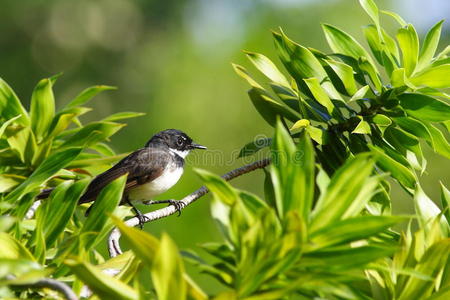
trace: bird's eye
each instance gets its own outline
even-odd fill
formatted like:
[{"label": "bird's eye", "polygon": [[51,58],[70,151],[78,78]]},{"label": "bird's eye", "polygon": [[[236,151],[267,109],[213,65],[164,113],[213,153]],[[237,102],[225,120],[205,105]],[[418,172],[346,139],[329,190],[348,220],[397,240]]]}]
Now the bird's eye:
[{"label": "bird's eye", "polygon": [[178,137],[177,144],[181,146],[182,144],[183,146],[184,141],[181,137],[179,139]]}]

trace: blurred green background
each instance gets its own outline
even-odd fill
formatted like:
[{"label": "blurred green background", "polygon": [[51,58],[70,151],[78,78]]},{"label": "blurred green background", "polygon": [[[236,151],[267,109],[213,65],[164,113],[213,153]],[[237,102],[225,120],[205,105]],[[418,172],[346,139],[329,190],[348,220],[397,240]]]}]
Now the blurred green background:
[{"label": "blurred green background", "polygon": [[[119,152],[127,152],[141,147],[157,131],[168,128],[181,129],[209,148],[209,152],[196,152],[189,157],[185,174],[178,185],[161,197],[180,199],[202,184],[191,169],[195,166],[221,174],[251,160],[236,159],[239,148],[259,135],[271,136],[272,130],[257,114],[246,95],[247,85],[232,71],[231,62],[245,65],[256,74],[242,53],[243,49],[263,53],[275,60],[276,56],[270,31],[280,26],[296,42],[329,52],[319,23],[334,24],[361,40],[362,26],[368,24],[369,20],[356,0],[335,1],[291,0],[169,0],[161,1],[139,0],[19,0],[2,0],[0,8],[0,76],[9,83],[27,106],[33,87],[41,78],[64,72],[55,87],[57,105],[62,106],[84,88],[97,84],[117,85],[118,90],[101,94],[89,104],[95,109],[85,117],[84,121],[95,120],[119,111],[145,111],[146,116],[128,121],[128,126],[112,138],[113,148]],[[180,247],[196,249],[198,243],[220,239],[218,232],[210,217],[208,196],[195,203],[178,218],[174,216],[146,225],[146,230],[158,235],[165,230],[174,238]],[[446,0],[394,0],[390,1],[376,1],[380,8],[396,11],[407,21],[414,24],[423,38],[428,28],[438,21],[450,15],[450,2]],[[439,196],[438,179],[448,185],[450,177],[448,161],[428,151],[430,155],[428,172],[421,180],[426,192],[436,201]],[[262,195],[262,171],[234,180],[233,185]],[[393,188],[397,212],[412,212],[413,202],[398,187]],[[444,23],[443,38],[438,51],[450,43],[450,28],[448,23]],[[389,18],[383,17],[384,25],[392,30],[396,24]],[[145,211],[151,207],[141,207]]]}]

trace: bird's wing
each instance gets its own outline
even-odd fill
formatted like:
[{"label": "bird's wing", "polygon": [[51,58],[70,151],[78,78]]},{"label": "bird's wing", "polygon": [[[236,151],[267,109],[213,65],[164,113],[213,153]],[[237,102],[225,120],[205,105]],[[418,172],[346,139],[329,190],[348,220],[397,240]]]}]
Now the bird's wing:
[{"label": "bird's wing", "polygon": [[89,185],[84,195],[80,198],[79,203],[84,203],[94,201],[102,189],[112,181],[128,173],[127,182],[125,188],[125,194],[128,190],[145,183],[151,181],[160,176],[164,169],[170,158],[170,154],[160,149],[142,148],[132,153],[120,161],[114,166],[108,170],[94,178],[94,179]]}]

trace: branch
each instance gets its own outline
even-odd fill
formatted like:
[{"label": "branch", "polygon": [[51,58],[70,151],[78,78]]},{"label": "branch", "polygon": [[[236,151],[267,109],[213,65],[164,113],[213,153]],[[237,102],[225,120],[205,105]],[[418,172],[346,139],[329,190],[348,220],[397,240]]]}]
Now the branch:
[{"label": "branch", "polygon": [[[270,159],[266,158],[233,170],[221,176],[226,182],[242,175],[253,171],[257,169],[263,168],[270,164]],[[110,257],[114,257],[122,253],[119,242],[121,234],[119,230],[116,227],[111,233],[108,240],[108,246]],[[145,214],[145,223],[169,216],[177,212],[176,208],[172,205],[165,207]],[[204,186],[202,187],[180,200],[181,204],[181,209],[189,205],[210,191]],[[136,216],[125,221],[125,225],[132,227],[139,225],[139,220]]]},{"label": "branch", "polygon": [[[27,287],[34,288],[48,288],[59,292],[64,295],[64,297],[68,300],[78,300],[78,297],[76,295],[69,286],[62,282],[58,281],[54,279],[47,278],[43,278],[33,283],[11,283],[10,285]],[[13,281],[14,277],[7,276]]]}]

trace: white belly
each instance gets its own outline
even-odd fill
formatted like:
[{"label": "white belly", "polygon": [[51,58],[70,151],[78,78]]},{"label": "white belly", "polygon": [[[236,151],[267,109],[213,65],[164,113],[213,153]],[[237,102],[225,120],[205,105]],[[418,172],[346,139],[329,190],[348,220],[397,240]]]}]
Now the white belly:
[{"label": "white belly", "polygon": [[182,166],[177,168],[167,168],[161,176],[150,182],[139,186],[129,191],[128,197],[132,201],[139,201],[152,200],[156,196],[166,191],[170,188],[177,183],[183,172]]}]

